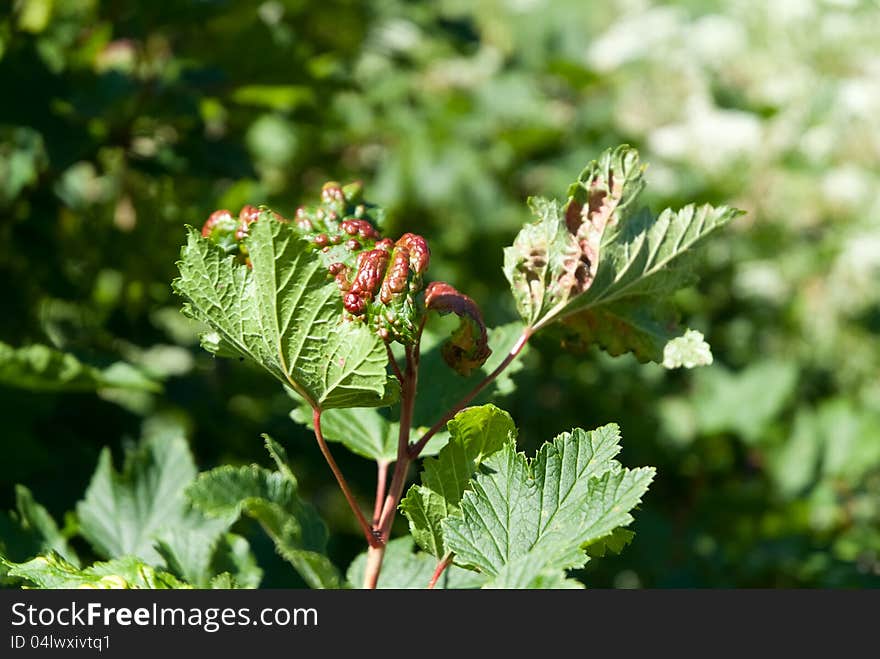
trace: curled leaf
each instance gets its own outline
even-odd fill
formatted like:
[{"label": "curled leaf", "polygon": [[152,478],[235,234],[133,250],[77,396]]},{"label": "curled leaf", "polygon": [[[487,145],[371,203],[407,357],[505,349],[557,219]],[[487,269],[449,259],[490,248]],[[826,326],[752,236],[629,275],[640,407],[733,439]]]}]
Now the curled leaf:
[{"label": "curled leaf", "polygon": [[434,310],[441,314],[454,313],[461,319],[459,325],[442,347],[442,354],[446,363],[461,375],[468,376],[475,369],[480,367],[487,360],[491,353],[488,343],[487,332],[480,309],[470,297],[461,293],[449,284],[442,282],[432,282],[427,288],[425,296],[425,306],[428,311]]}]

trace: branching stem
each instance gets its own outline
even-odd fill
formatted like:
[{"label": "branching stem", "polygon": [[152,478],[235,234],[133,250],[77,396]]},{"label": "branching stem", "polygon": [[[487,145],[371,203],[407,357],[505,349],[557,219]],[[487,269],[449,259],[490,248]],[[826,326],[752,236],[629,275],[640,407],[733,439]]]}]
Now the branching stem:
[{"label": "branching stem", "polygon": [[[386,345],[392,366],[401,383],[401,411],[397,458],[392,476],[381,509],[379,505],[379,492],[384,489],[384,480],[387,476],[387,463],[384,472],[380,463],[379,479],[370,544],[368,551],[363,588],[372,589],[376,588],[384,556],[385,548],[403,491],[409,466],[419,455],[429,440],[453,417],[473,400],[484,388],[498,377],[520,353],[533,333],[533,329],[527,326],[502,362],[467,394],[460,400],[415,443],[410,445],[410,432],[418,380],[418,370],[420,357],[419,343],[406,347],[406,370],[402,373],[394,358],[390,347]],[[442,573],[451,562],[451,554],[441,560],[428,588],[433,588]]]},{"label": "branching stem", "polygon": [[409,447],[409,456],[411,460],[417,458],[429,440],[449,422],[454,416],[471,402],[482,390],[499,376],[521,352],[533,333],[532,328],[526,327],[503,361],[489,374],[451,408],[414,444]]},{"label": "branching stem", "polygon": [[371,546],[368,551],[367,566],[365,573],[364,587],[371,589],[376,587],[384,556],[384,549],[389,537],[395,514],[406,480],[407,471],[411,460],[409,456],[409,437],[418,379],[418,369],[420,356],[418,344],[414,347],[406,346],[406,369],[401,378],[401,411],[397,458],[391,481],[378,517],[378,522],[374,524],[373,532],[381,544],[377,546]]}]

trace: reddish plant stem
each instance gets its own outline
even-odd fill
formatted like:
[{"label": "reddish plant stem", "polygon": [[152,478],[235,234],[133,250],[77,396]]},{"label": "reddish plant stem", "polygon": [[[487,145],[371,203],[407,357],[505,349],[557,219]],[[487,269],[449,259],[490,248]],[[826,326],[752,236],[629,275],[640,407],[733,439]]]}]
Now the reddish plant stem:
[{"label": "reddish plant stem", "polygon": [[406,370],[401,381],[401,411],[397,459],[390,484],[377,522],[374,526],[374,533],[382,544],[368,549],[367,564],[364,581],[364,588],[371,589],[376,587],[384,556],[385,543],[387,543],[397,507],[406,481],[406,476],[411,460],[409,456],[409,437],[418,378],[419,348],[406,346]]},{"label": "reddish plant stem", "polygon": [[498,366],[452,407],[414,444],[409,447],[409,456],[410,460],[417,458],[429,440],[449,422],[454,416],[471,402],[483,389],[500,375],[520,353],[530,338],[533,332],[532,328],[526,327],[503,361]]},{"label": "reddish plant stem", "polygon": [[390,462],[386,460],[377,460],[377,484],[372,523],[374,529],[378,526],[386,491],[388,467]]},{"label": "reddish plant stem", "polygon": [[313,420],[314,432],[319,445],[320,449],[332,471],[348,503],[355,515],[364,533],[368,543],[372,547],[380,543],[360,509],[345,479],[330,452],[322,433],[320,420],[322,412],[318,409],[313,409]]},{"label": "reddish plant stem", "polygon": [[393,372],[398,379],[402,386],[403,381],[404,377],[399,366],[389,343],[385,343],[386,353]]},{"label": "reddish plant stem", "polygon": [[452,562],[452,553],[450,552],[445,555],[438,563],[429,583],[428,584],[427,589],[434,589],[435,586],[440,577],[445,570]]},{"label": "reddish plant stem", "polygon": [[376,589],[384,555],[385,549],[385,544],[378,546],[370,546],[367,551],[367,555],[365,569],[363,587],[365,589]]},{"label": "reddish plant stem", "polygon": [[380,537],[387,541],[398,503],[402,494],[408,468],[412,459],[409,453],[409,438],[418,380],[419,350],[418,344],[414,347],[407,347],[407,366],[405,380],[407,385],[404,391],[405,395],[402,400],[399,435],[398,440],[398,454],[392,479],[380,519],[379,528]]}]

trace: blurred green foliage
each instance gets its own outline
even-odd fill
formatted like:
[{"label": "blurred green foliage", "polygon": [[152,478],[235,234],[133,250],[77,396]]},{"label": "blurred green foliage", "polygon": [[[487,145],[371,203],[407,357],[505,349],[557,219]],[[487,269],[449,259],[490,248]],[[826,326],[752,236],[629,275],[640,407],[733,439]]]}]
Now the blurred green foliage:
[{"label": "blurred green foliage", "polygon": [[[83,367],[74,391],[41,391],[30,374],[26,387],[3,375],[0,394],[0,504],[13,508],[16,483],[24,483],[58,520],[83,494],[103,445],[119,457],[145,423],[174,423],[188,431],[199,468],[264,460],[261,432],[283,439],[304,492],[333,528],[329,553],[343,567],[360,551],[362,541],[308,430],[289,421],[290,399],[249,366],[214,359],[202,351],[170,288],[186,224],[200,225],[213,209],[266,203],[288,214],[327,179],[364,179],[369,197],[390,210],[386,235],[421,232],[432,246],[431,278],[447,280],[480,303],[491,326],[516,317],[501,270],[501,251],[529,216],[524,200],[531,193],[559,197],[583,165],[606,147],[627,141],[640,149],[654,209],[694,202],[728,203],[749,212],[709,246],[700,285],[678,296],[688,324],[701,330],[712,345],[716,364],[700,371],[672,373],[594,351],[575,361],[539,337],[506,400],[526,449],[570,427],[620,422],[624,437],[623,463],[657,465],[659,475],[636,518],[636,537],[624,553],[587,566],[580,576],[589,585],[627,587],[880,586],[880,102],[880,5],[869,0],[711,0],[582,2],[573,0],[379,1],[232,0],[16,0],[0,13],[0,87],[8,91],[0,112],[0,322],[4,355],[36,354]],[[264,587],[300,584],[262,536],[243,527],[264,572]],[[337,458],[365,502],[370,497],[375,465],[337,449]],[[126,369],[123,380],[97,377],[113,365]],[[73,536],[71,516],[60,533]]]}]

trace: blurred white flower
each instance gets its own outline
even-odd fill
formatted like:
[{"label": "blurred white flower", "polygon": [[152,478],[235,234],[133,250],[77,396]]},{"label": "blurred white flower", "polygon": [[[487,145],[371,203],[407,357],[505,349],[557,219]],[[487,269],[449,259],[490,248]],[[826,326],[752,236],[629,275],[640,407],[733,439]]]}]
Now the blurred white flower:
[{"label": "blurred white flower", "polygon": [[626,63],[650,54],[661,45],[679,34],[684,23],[683,13],[679,9],[670,7],[656,7],[635,15],[622,18],[596,39],[589,48],[586,55],[587,64],[598,71],[605,72],[611,71]]},{"label": "blurred white flower", "polygon": [[751,261],[739,264],[734,279],[734,289],[739,297],[760,299],[773,303],[782,304],[789,298],[790,288],[778,263],[767,261]]},{"label": "blurred white flower", "polygon": [[842,205],[854,208],[869,200],[872,194],[874,186],[871,177],[862,169],[853,165],[843,165],[827,172],[822,178],[821,187],[824,195],[832,207]]},{"label": "blurred white flower", "polygon": [[653,131],[648,137],[649,146],[657,154],[668,159],[677,160],[690,158],[698,164],[713,170],[719,170],[738,157],[757,152],[762,144],[762,127],[759,118],[750,113],[740,111],[714,108],[703,102],[690,103],[687,119],[679,123],[663,126]]},{"label": "blurred white flower", "polygon": [[860,77],[843,80],[839,86],[838,95],[838,109],[848,115],[873,119],[880,113],[880,81],[872,78]]},{"label": "blurred white flower", "polygon": [[686,44],[694,51],[694,55],[705,61],[716,63],[738,55],[748,48],[748,36],[744,25],[731,17],[720,15],[708,15],[695,21],[687,32]]},{"label": "blurred white flower", "polygon": [[774,0],[771,2],[759,4],[767,8],[768,18],[772,21],[784,25],[811,18],[816,14],[816,6],[813,0]]},{"label": "blurred white flower", "polygon": [[803,133],[799,146],[801,151],[805,157],[815,163],[821,163],[827,161],[833,151],[835,142],[835,132],[832,127],[826,124],[821,124],[812,127]]},{"label": "blurred white flower", "polygon": [[387,22],[378,28],[376,37],[381,46],[392,52],[406,52],[412,49],[422,41],[422,35],[419,27],[410,21],[402,19],[395,19]]}]

